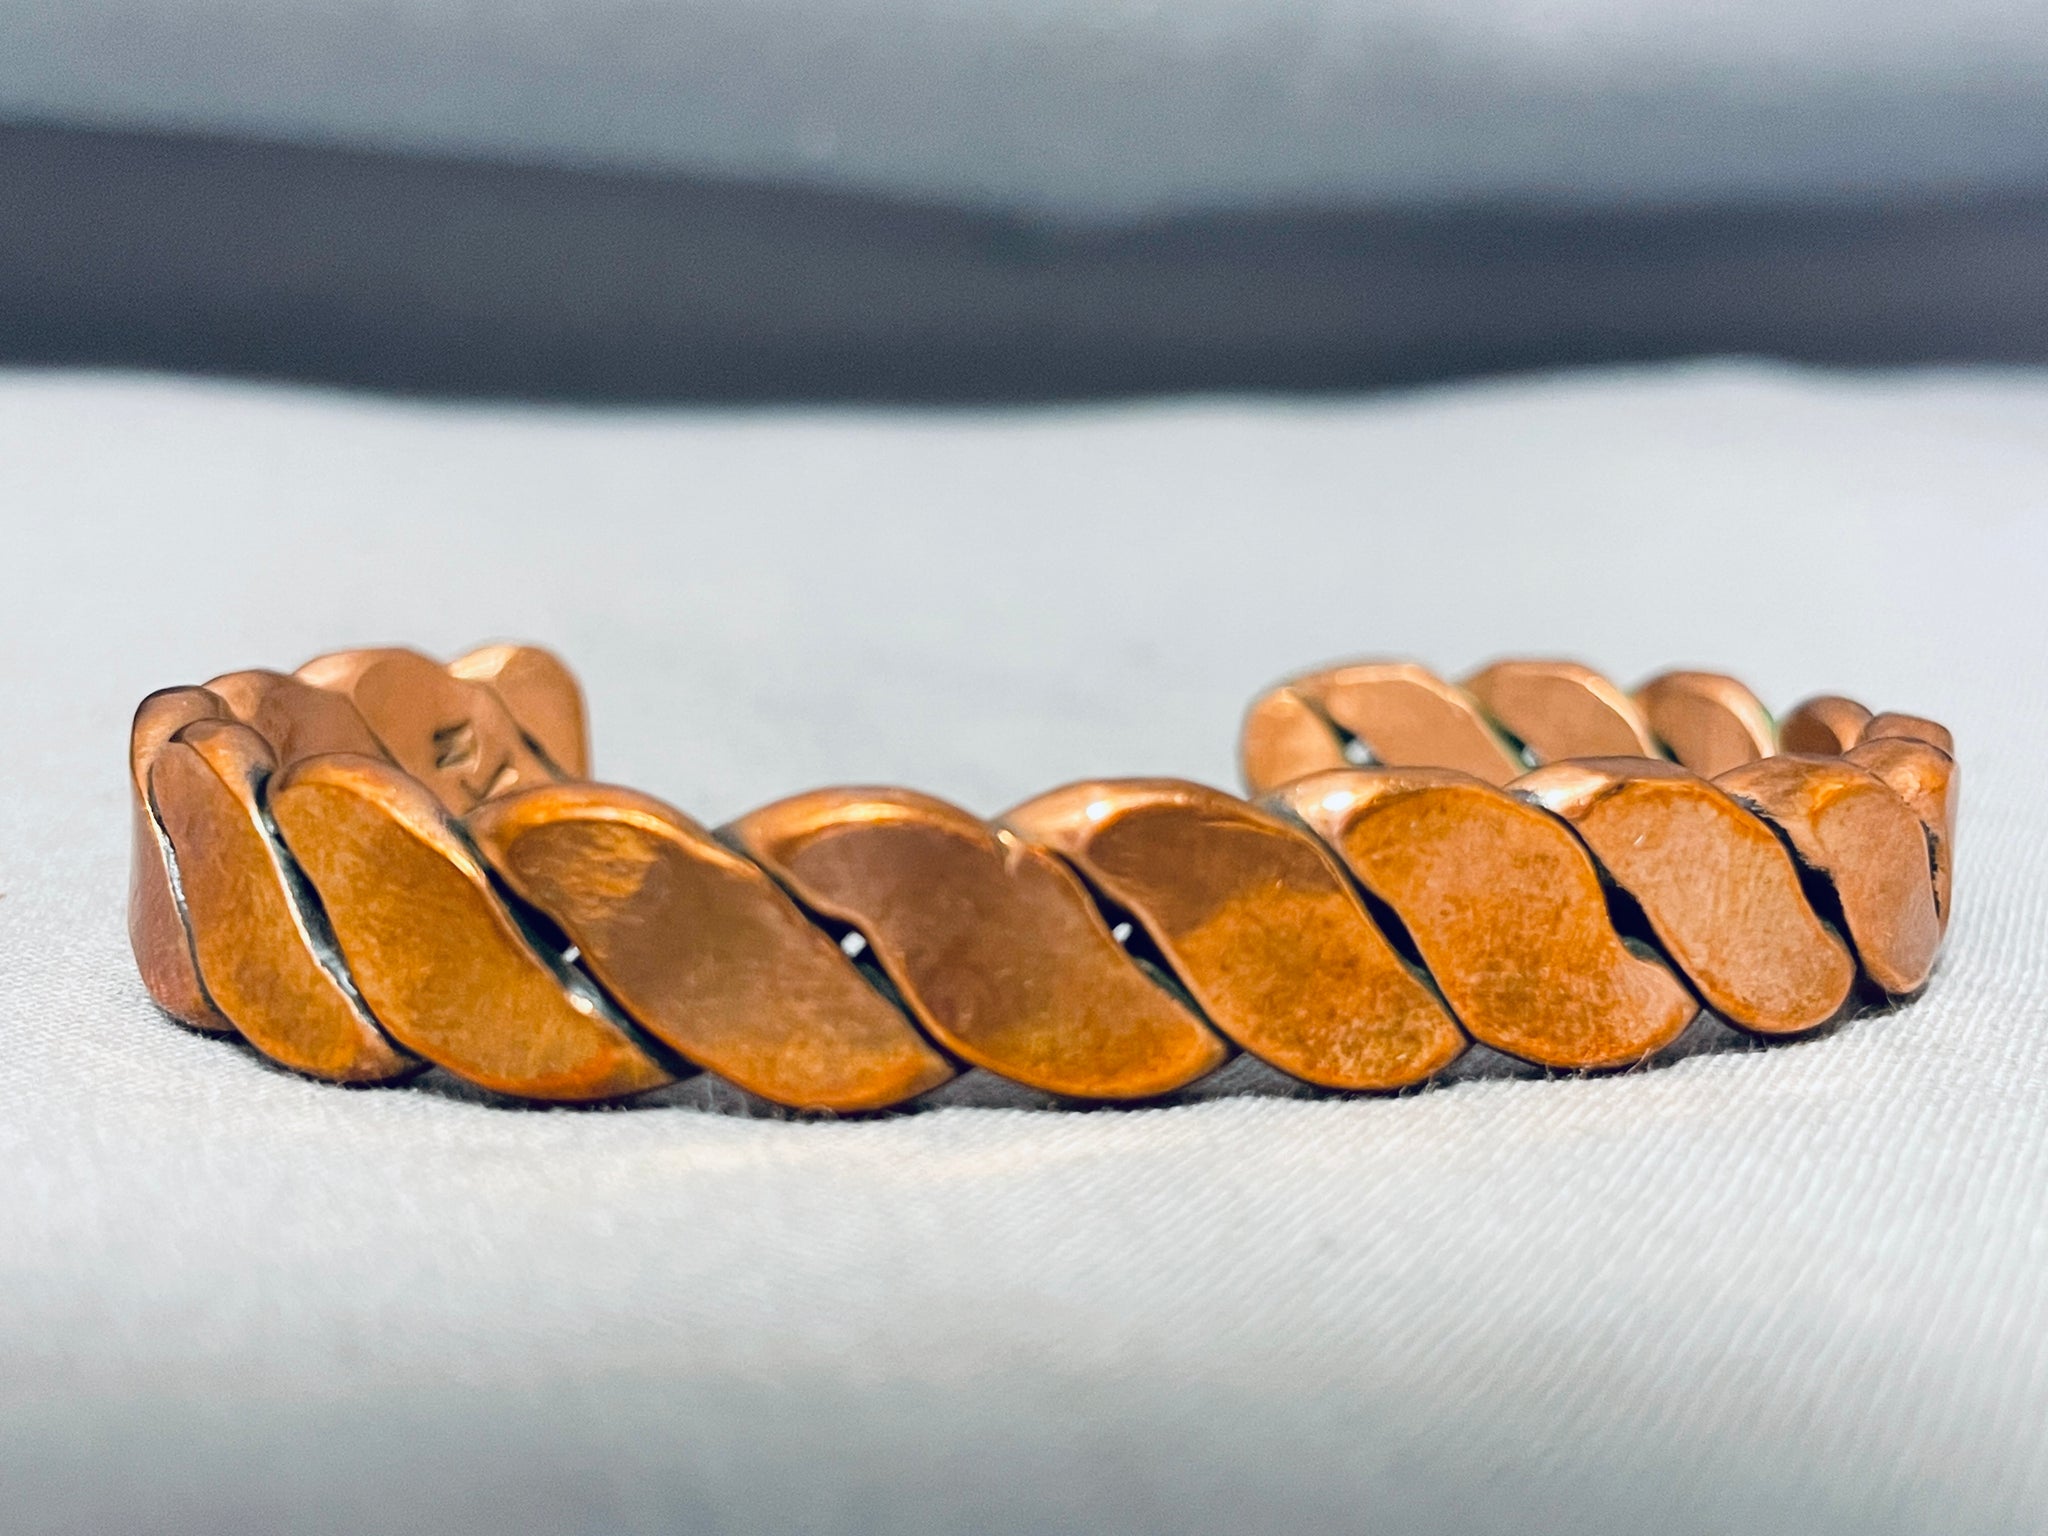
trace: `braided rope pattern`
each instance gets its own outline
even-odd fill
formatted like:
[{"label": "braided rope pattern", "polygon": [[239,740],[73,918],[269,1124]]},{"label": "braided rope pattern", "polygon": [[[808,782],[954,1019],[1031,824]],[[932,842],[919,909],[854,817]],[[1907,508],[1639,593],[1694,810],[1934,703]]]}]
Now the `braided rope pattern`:
[{"label": "braided rope pattern", "polygon": [[130,740],[136,831],[129,929],[144,982],[163,1009],[197,1030],[236,1034],[289,1069],[337,1082],[394,1082],[433,1065],[499,1094],[569,1102],[625,1097],[704,1069],[784,1106],[851,1113],[914,1100],[970,1065],[1076,1100],[1139,1100],[1176,1091],[1244,1049],[1302,1080],[1339,1090],[1391,1090],[1428,1079],[1478,1041],[1543,1066],[1623,1067],[1669,1043],[1704,1008],[1760,1036],[1809,1034],[1863,1002],[1924,985],[1948,920],[1957,778],[1949,735],[1931,722],[1823,697],[1776,724],[1742,685],[1712,674],[1668,673],[1632,694],[1570,663],[1501,662],[1456,687],[1411,664],[1361,663],[1297,677],[1254,701],[1241,742],[1250,801],[1181,780],[1123,779],[1067,785],[990,821],[902,789],[835,789],[797,795],[713,832],[652,797],[590,781],[582,699],[569,670],[538,648],[495,645],[443,666],[408,650],[339,652],[289,674],[250,671],[149,696]]}]

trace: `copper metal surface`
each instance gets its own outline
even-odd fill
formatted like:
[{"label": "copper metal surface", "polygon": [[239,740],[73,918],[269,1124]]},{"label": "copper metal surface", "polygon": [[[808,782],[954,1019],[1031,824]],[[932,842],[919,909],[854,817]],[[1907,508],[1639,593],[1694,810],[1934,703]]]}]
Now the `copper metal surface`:
[{"label": "copper metal surface", "polygon": [[1848,1002],[1857,969],[1849,950],[1807,905],[1793,860],[1772,830],[1713,785],[1677,765],[1633,756],[1561,762],[1529,773],[1511,787],[1571,823],[1607,876],[1639,905],[1659,944],[1718,1016],[1749,1030],[1770,1034],[1801,1032],[1831,1021]]},{"label": "copper metal surface", "polygon": [[1655,756],[1656,748],[1646,721],[1628,695],[1607,679],[1580,664],[1567,661],[1511,660],[1496,662],[1465,680],[1460,686],[1476,700],[1484,712],[1526,746],[1539,764],[1570,758],[1621,755]]},{"label": "copper metal surface", "polygon": [[1632,1064],[1674,1039],[1699,1011],[1696,1000],[1665,966],[1628,948],[1612,927],[1598,873],[1584,846],[1557,817],[1454,769],[1381,769],[1324,772],[1287,786],[1270,800],[1336,849],[1363,886],[1397,915],[1458,1019],[1475,1038],[1516,1057],[1552,1067],[1595,1068]]},{"label": "copper metal surface", "polygon": [[150,794],[150,775],[157,755],[178,732],[195,721],[226,718],[230,712],[220,699],[200,687],[177,687],[151,693],[138,707],[132,723],[129,753],[132,837],[127,919],[131,946],[145,987],[163,1010],[189,1027],[211,1033],[231,1033],[233,1028],[208,995],[200,979],[187,919],[178,892],[173,846],[156,813]]},{"label": "copper metal surface", "polygon": [[[1470,697],[1420,666],[1404,662],[1357,662],[1294,678],[1280,689],[1341,732],[1373,763],[1395,766],[1426,765],[1454,767],[1496,784],[1504,784],[1526,768]],[[1256,795],[1285,781],[1317,756],[1309,748],[1308,718],[1264,697],[1254,703],[1247,725],[1255,724],[1262,739],[1257,752],[1248,745],[1244,754],[1249,788]],[[1348,761],[1343,738],[1337,738],[1337,763],[1321,762],[1317,766],[1338,766]]]},{"label": "copper metal surface", "polygon": [[1950,918],[1953,880],[1953,831],[1959,808],[1960,778],[1952,757],[1920,738],[1893,736],[1868,739],[1845,754],[1847,760],[1875,774],[1909,806],[1925,827],[1929,838],[1936,912],[1944,930]]},{"label": "copper metal surface", "polygon": [[1242,721],[1239,743],[1240,778],[1255,795],[1311,773],[1346,766],[1349,761],[1343,736],[1313,703],[1289,686],[1283,685],[1269,690],[1254,700]]},{"label": "copper metal surface", "polygon": [[586,779],[591,773],[587,718],[581,687],[570,670],[554,653],[533,645],[504,643],[483,646],[449,662],[447,670],[457,678],[488,685],[504,703],[528,740],[563,776]]},{"label": "copper metal surface", "polygon": [[1926,828],[1904,801],[1873,772],[1840,758],[1781,755],[1729,771],[1714,782],[1776,825],[1804,863],[1824,877],[1839,902],[1850,939],[1867,975],[1888,993],[1905,994],[1917,990],[1929,976],[1941,935],[1931,876],[1931,859]]},{"label": "copper metal surface", "polygon": [[1051,853],[935,798],[900,789],[838,789],[800,795],[751,813],[728,828],[729,839],[791,889],[805,906],[857,929],[913,1014],[931,1035],[956,1055],[1021,1083],[1060,1095],[1101,1100],[1152,1097],[1185,1086],[1224,1061],[1228,1046],[1191,1010],[1126,956],[1077,876]]},{"label": "copper metal surface", "polygon": [[237,721],[201,720],[187,726],[155,756],[150,789],[165,828],[180,854],[181,885],[200,971],[210,996],[245,1039],[276,1061],[303,1073],[341,1082],[383,1082],[417,1069],[417,1060],[394,1046],[369,1015],[337,959],[330,964],[324,917],[267,822],[263,792],[275,760],[263,738]]},{"label": "copper metal surface", "polygon": [[[1872,987],[1907,994],[1926,982],[1951,905],[1958,777],[1949,733],[1931,721],[1824,697],[1792,712],[1784,735],[1831,751],[1775,756],[1768,717],[1741,685],[1707,673],[1665,674],[1631,696],[1573,662],[1498,662],[1457,687],[1407,663],[1335,666],[1267,692],[1247,714],[1241,757],[1264,805],[1177,780],[1091,780],[1026,801],[1000,827],[908,790],[824,790],[766,807],[716,835],[649,796],[571,779],[589,763],[580,691],[559,660],[527,646],[488,646],[444,667],[409,650],[339,652],[288,675],[246,671],[145,699],[130,739],[135,842],[129,928],[144,982],[167,1011],[314,1075],[359,1082],[405,1075],[426,1061],[498,1093],[564,1101],[625,1097],[701,1065],[774,1102],[826,1113],[888,1108],[931,1090],[966,1062],[1074,1099],[1129,1100],[1170,1093],[1216,1067],[1236,1042],[1289,1074],[1333,1090],[1391,1089],[1428,1079],[1475,1039],[1553,1068],[1625,1066],[1671,1040],[1704,1001],[1727,1020],[1764,1035],[1810,1031],[1844,1010],[1858,965]],[[1736,760],[1712,783],[1654,754],[1663,744],[1694,765]],[[1443,758],[1438,765],[1344,767],[1366,755]]]},{"label": "copper metal surface", "polygon": [[1778,725],[1778,743],[1780,750],[1802,754],[1841,755],[1856,745],[1872,715],[1869,709],[1856,701],[1838,695],[1825,695],[1809,699],[1797,706]]},{"label": "copper metal surface", "polygon": [[1893,738],[1904,738],[1922,741],[1934,746],[1952,759],[1956,756],[1953,736],[1946,727],[1922,717],[1895,712],[1884,712],[1871,717],[1865,726],[1860,740],[1864,742]]},{"label": "copper metal surface", "polygon": [[343,694],[317,687],[291,675],[257,669],[223,675],[207,683],[207,690],[225,702],[235,718],[258,733],[271,747],[277,767],[287,766],[303,758],[329,752],[350,752],[382,757],[380,742],[352,704]]},{"label": "copper metal surface", "polygon": [[537,1099],[594,1100],[632,1094],[672,1080],[613,1011],[557,961],[543,954],[496,896],[483,867],[427,789],[387,762],[335,754],[304,760],[276,776],[268,802],[289,849],[316,889],[346,964],[373,1016],[406,1048],[486,1088]]},{"label": "copper metal surface", "polygon": [[430,790],[450,813],[460,816],[490,797],[558,779],[558,772],[532,748],[510,710],[489,685],[458,677],[422,654],[399,647],[340,652],[314,659],[297,670],[299,679],[349,698],[390,759]]},{"label": "copper metal surface", "polygon": [[471,814],[468,825],[479,846],[515,892],[553,920],[581,952],[585,966],[633,1017],[684,1057],[776,1102],[814,1110],[853,1111],[891,1106],[947,1081],[954,1069],[765,874],[673,808],[629,789],[580,784],[540,787],[489,802]]},{"label": "copper metal surface", "polygon": [[1770,755],[1777,749],[1769,713],[1743,684],[1721,674],[1676,670],[1649,680],[1633,696],[1655,735],[1677,761],[1694,772],[1710,779],[1738,766]]},{"label": "copper metal surface", "polygon": [[1461,1055],[1467,1041],[1438,998],[1383,937],[1330,852],[1296,825],[1214,789],[1180,780],[1087,781],[1041,796],[1006,813],[1004,824],[1072,861],[1092,886],[1135,920],[1210,1020],[1236,1043],[1292,1075],[1325,1087],[1388,1090],[1422,1081]]}]

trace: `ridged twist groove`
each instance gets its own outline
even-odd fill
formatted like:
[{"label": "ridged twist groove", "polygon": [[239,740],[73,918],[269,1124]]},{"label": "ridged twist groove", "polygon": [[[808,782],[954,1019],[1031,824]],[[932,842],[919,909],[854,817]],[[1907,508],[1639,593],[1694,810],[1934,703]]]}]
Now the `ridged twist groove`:
[{"label": "ridged twist groove", "polygon": [[590,781],[583,700],[570,670],[538,647],[497,644],[444,665],[402,648],[336,653],[288,674],[251,670],[149,696],[130,738],[136,833],[129,928],[144,982],[163,1009],[197,1030],[234,1033],[291,1070],[338,1082],[396,1082],[433,1064],[497,1094],[564,1102],[627,1097],[702,1069],[792,1108],[850,1113],[905,1104],[972,1066],[1073,1100],[1136,1101],[1176,1092],[1243,1050],[1304,1081],[1337,1090],[1397,1090],[1438,1074],[1475,1042],[1554,1069],[1625,1067],[1671,1042],[1704,1008],[1759,1036],[1805,1035],[1867,1000],[1911,994],[1926,982],[1950,914],[1957,776],[1949,733],[1933,722],[1822,696],[1775,723],[1747,688],[1715,673],[1667,672],[1631,693],[1572,662],[1501,661],[1455,686],[1408,662],[1357,662],[1295,677],[1252,703],[1240,744],[1250,799],[1170,778],[1086,781],[1042,794],[991,821],[907,789],[838,788],[794,796],[712,831],[650,795]]}]

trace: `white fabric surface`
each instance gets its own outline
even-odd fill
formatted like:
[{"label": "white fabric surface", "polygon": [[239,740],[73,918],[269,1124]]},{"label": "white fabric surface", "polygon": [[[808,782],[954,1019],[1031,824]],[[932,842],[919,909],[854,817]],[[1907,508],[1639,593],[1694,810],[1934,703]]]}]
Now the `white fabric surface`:
[{"label": "white fabric surface", "polygon": [[[11,1531],[784,1531],[2023,1532],[2048,1524],[2048,800],[2048,679],[2040,597],[2048,582],[2048,375],[1832,378],[1725,366],[1506,384],[1364,403],[1179,405],[1006,415],[582,414],[423,406],[166,381],[0,375],[0,666],[10,705],[0,770],[0,1525]],[[587,676],[600,770],[716,819],[819,781],[909,781],[987,811],[1081,773],[1175,772],[1227,783],[1240,704],[1279,672],[1339,653],[1408,652],[1455,672],[1501,651],[1575,653],[1628,679],[1675,662],[1726,666],[1780,706],[1825,688],[1939,716],[1957,729],[1966,771],[1958,916],[1942,971],[1916,1006],[1782,1049],[1721,1049],[1598,1081],[1490,1076],[1391,1101],[1244,1095],[1171,1108],[1083,1113],[961,1107],[859,1124],[783,1123],[671,1104],[607,1112],[525,1112],[419,1091],[347,1092],[290,1078],[154,1013],[124,952],[124,742],[130,707],[151,686],[392,638],[449,651],[497,633],[558,644]]]},{"label": "white fabric surface", "polygon": [[2048,32],[2034,0],[1212,0],[187,0],[0,0],[0,112],[84,123],[186,128],[815,183],[1082,218],[1220,205],[1516,197],[1584,199],[1938,193],[2048,181]]}]

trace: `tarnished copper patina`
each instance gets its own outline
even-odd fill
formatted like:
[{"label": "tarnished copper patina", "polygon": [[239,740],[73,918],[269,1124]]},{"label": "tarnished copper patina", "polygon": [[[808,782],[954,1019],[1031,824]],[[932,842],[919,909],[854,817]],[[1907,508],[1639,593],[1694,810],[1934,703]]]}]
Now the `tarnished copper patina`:
[{"label": "tarnished copper patina", "polygon": [[1620,1068],[1658,1051],[1705,1007],[1757,1035],[1794,1036],[1838,1019],[1857,999],[1924,986],[1951,911],[1958,776],[1950,734],[1934,722],[1827,695],[1794,709],[1779,734],[1745,687],[1713,673],[1665,673],[1630,693],[1571,661],[1500,661],[1455,686],[1408,662],[1355,662],[1296,677],[1253,702],[1240,748],[1254,802],[1178,779],[1094,779],[1032,798],[992,824],[934,798],[898,789],[817,790],[750,813],[716,834],[651,796],[591,782],[582,693],[565,665],[538,647],[493,644],[446,664],[398,647],[334,653],[289,674],[251,669],[152,695],[138,709],[129,747],[135,842],[129,929],[144,983],[167,1012],[316,1078],[392,1082],[431,1064],[498,1094],[571,1102],[626,1097],[703,1068],[771,1101],[814,1112],[864,1112],[916,1100],[969,1064],[1074,1100],[1142,1101],[1194,1083],[1240,1047],[1327,1090],[1389,1090],[1428,1080],[1475,1040],[1550,1068]]}]

